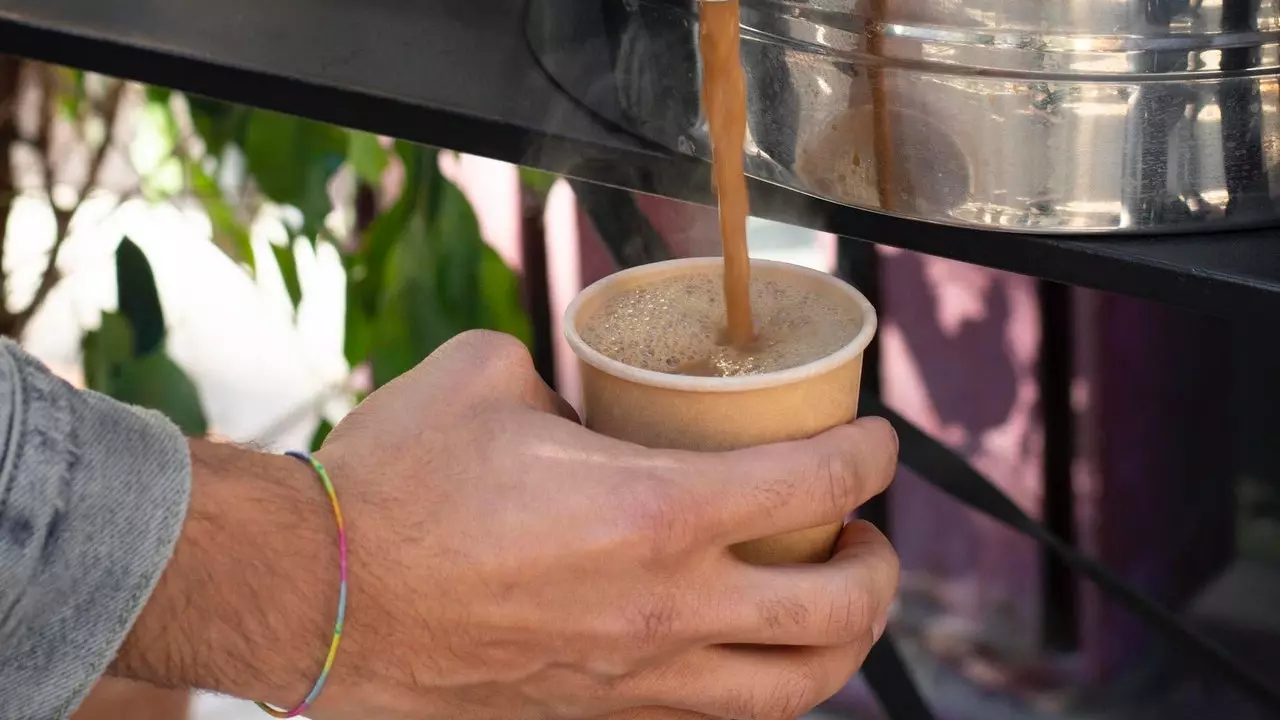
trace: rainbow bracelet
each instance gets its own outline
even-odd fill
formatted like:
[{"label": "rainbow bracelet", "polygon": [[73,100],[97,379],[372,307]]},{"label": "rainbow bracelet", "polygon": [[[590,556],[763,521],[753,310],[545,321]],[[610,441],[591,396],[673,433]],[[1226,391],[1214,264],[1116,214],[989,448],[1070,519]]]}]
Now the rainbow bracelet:
[{"label": "rainbow bracelet", "polygon": [[312,705],[322,692],[334,663],[342,635],[346,608],[348,585],[348,557],[346,532],[340,507],[334,487],[323,465],[305,452],[290,451],[285,454],[309,464],[318,476],[330,500],[337,524],[340,565],[340,588],[337,617],[329,650],[322,670],[312,689],[303,701],[291,710],[282,710],[260,702],[256,703],[259,708],[271,716],[277,718],[292,718],[300,716]]}]

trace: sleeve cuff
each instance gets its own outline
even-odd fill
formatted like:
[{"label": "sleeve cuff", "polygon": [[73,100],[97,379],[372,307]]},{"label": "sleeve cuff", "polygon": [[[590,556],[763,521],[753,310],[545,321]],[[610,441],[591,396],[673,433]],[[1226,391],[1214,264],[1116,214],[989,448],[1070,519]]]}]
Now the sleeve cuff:
[{"label": "sleeve cuff", "polygon": [[180,431],[160,414],[124,405],[95,393],[74,390],[7,339],[0,342],[0,566],[0,717],[10,720],[45,720],[69,716],[110,664],[168,563],[186,517],[191,479],[189,448]]}]

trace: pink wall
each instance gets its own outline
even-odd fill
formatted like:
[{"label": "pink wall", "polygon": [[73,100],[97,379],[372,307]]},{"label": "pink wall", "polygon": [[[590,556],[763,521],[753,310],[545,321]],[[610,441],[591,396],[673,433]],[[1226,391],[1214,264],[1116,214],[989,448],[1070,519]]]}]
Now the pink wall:
[{"label": "pink wall", "polygon": [[520,182],[517,166],[476,156],[442,152],[440,156],[440,167],[443,174],[457,185],[470,202],[476,214],[483,236],[508,265],[519,272],[521,268],[521,249]]},{"label": "pink wall", "polygon": [[[1039,516],[1042,488],[1043,441],[1037,374],[1040,326],[1035,284],[1031,279],[904,251],[881,250],[883,391],[885,402],[911,422],[960,453],[1032,516]],[[949,641],[982,647],[1010,658],[1034,652],[1040,638],[1040,559],[1038,546],[989,518],[969,510],[904,469],[893,489],[891,527],[904,564],[904,593],[913,594],[916,601],[943,609],[948,628],[920,627],[926,637],[936,630],[950,634]]]}]

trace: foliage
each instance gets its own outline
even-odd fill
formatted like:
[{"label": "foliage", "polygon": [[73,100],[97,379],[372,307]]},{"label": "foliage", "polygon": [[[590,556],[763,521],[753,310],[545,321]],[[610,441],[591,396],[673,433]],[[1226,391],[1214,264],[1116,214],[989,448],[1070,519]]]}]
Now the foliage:
[{"label": "foliage", "polygon": [[88,386],[125,402],[158,410],[164,413],[190,437],[206,434],[207,425],[196,388],[189,378],[165,353],[166,327],[152,271],[141,249],[126,237],[121,242],[116,254],[118,313],[103,313],[100,327],[86,334],[82,341],[85,375]]},{"label": "foliage", "polygon": [[437,151],[398,141],[394,147],[405,168],[405,184],[398,203],[371,225],[360,247],[348,256],[349,299],[346,350],[349,362],[370,359],[376,387],[403,373],[452,336],[469,328],[488,328],[512,334],[530,343],[532,330],[521,306],[517,279],[480,236],[478,223],[464,195],[438,173]]},{"label": "foliage", "polygon": [[[521,303],[517,277],[482,239],[477,220],[465,196],[440,173],[437,150],[401,141],[390,143],[370,134],[291,116],[152,87],[146,88],[131,159],[141,179],[139,194],[155,202],[197,201],[210,219],[214,244],[251,274],[274,262],[295,306],[304,299],[292,242],[272,247],[271,258],[255,257],[247,228],[265,206],[281,206],[290,238],[333,245],[340,251],[347,274],[346,358],[353,368],[368,364],[375,388],[414,366],[448,338],[467,329],[486,328],[507,332],[530,343],[530,326]],[[161,409],[194,435],[207,429],[195,387],[165,353],[163,313],[145,254],[126,238],[117,253],[119,312],[103,314],[101,327],[84,337],[85,376],[89,386],[126,401]],[[118,100],[126,84],[72,70],[43,66],[48,123],[65,122],[91,144],[92,127],[106,126],[104,144],[125,112]],[[396,190],[386,179],[402,176],[393,204],[348,228],[336,228],[332,215],[336,204],[353,216],[354,198],[334,197],[335,177],[348,168],[358,187],[384,198]],[[104,85],[116,88],[116,103],[98,103]],[[317,433],[317,441],[331,428],[326,421]],[[60,225],[56,253],[68,227]],[[401,166],[404,173],[387,173],[392,164]]]},{"label": "foliage", "polygon": [[522,186],[537,197],[540,201],[544,203],[552,188],[560,176],[531,168],[521,167],[519,170]]}]

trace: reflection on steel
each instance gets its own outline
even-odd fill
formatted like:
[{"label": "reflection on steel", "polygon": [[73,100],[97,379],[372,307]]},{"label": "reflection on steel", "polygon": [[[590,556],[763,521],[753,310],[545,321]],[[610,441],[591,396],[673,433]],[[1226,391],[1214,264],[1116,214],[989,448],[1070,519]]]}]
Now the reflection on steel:
[{"label": "reflection on steel", "polygon": [[[749,172],[757,177],[845,204],[943,223],[1034,232],[1181,231],[1257,225],[1280,220],[1280,0],[743,0],[744,61],[750,89]],[[580,0],[544,0],[531,8],[530,34],[535,48],[556,79],[598,112],[667,147],[708,158],[706,132],[699,108],[696,13],[692,0],[601,0],[599,7]]]}]

